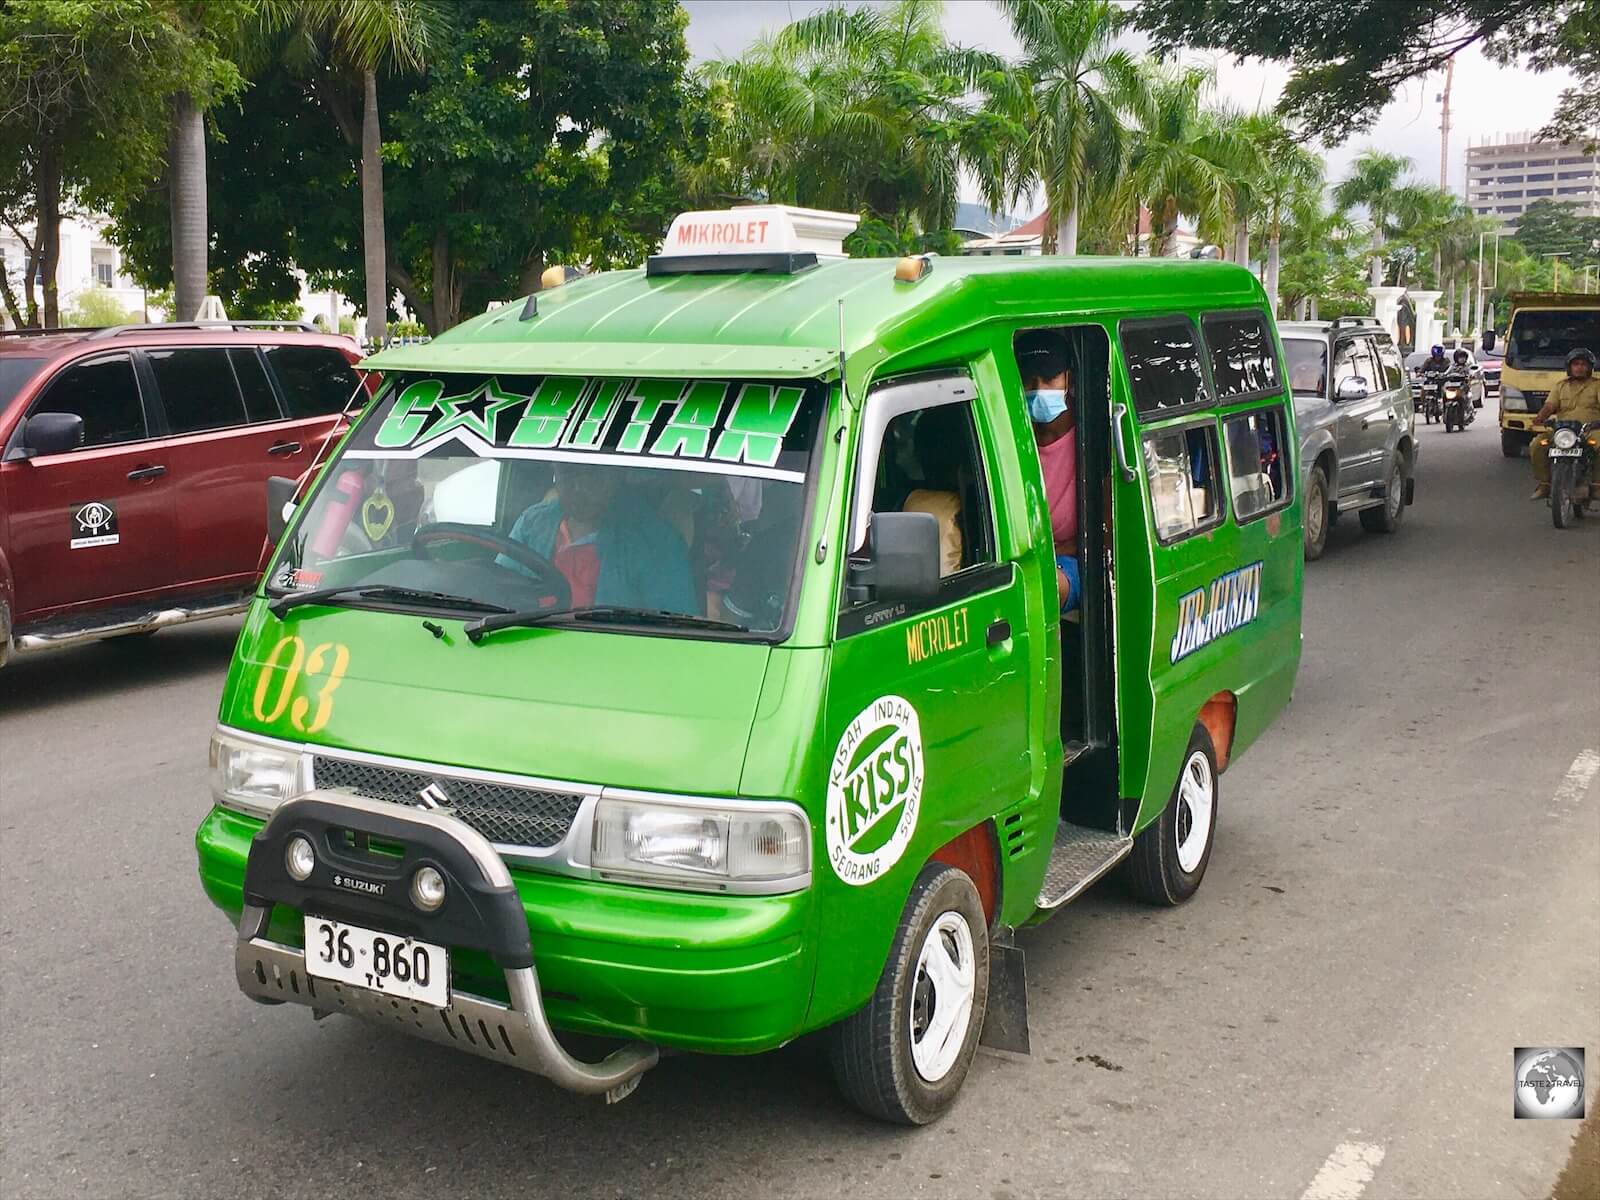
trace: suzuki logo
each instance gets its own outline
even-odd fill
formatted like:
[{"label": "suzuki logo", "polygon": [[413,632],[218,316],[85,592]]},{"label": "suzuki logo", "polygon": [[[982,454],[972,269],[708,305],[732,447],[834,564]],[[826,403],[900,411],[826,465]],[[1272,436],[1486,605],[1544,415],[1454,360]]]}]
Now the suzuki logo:
[{"label": "suzuki logo", "polygon": [[431,810],[448,810],[452,808],[451,800],[437,782],[433,782],[418,792],[419,807]]}]

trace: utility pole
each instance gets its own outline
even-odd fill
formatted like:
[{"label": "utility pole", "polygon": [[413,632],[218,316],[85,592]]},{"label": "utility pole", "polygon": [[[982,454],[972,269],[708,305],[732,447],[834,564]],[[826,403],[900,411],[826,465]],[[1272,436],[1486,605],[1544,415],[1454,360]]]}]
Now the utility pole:
[{"label": "utility pole", "polygon": [[1440,173],[1439,187],[1443,190],[1448,190],[1449,144],[1451,113],[1450,103],[1453,80],[1453,57],[1446,62],[1444,89],[1439,98],[1442,102],[1441,130]]},{"label": "utility pole", "polygon": [[1552,292],[1559,292],[1559,258],[1569,255],[1572,252],[1550,252],[1541,256],[1552,258]]}]

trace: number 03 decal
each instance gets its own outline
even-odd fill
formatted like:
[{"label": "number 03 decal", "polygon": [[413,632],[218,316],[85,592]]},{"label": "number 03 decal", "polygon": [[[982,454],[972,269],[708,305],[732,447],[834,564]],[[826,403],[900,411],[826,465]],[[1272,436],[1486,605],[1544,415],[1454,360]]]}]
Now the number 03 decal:
[{"label": "number 03 decal", "polygon": [[[258,721],[269,724],[279,721],[287,711],[291,724],[300,733],[315,734],[325,727],[332,714],[333,696],[348,669],[349,651],[343,644],[320,643],[307,654],[304,642],[298,636],[288,635],[276,644],[263,666],[253,696],[253,712]],[[320,686],[312,686],[310,697],[294,693],[302,675],[309,681],[320,681]]]}]

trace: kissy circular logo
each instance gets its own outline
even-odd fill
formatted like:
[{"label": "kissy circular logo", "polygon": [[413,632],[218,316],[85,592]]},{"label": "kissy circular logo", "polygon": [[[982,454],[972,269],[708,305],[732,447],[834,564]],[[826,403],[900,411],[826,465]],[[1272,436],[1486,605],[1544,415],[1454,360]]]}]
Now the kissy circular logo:
[{"label": "kissy circular logo", "polygon": [[848,725],[837,744],[830,768],[826,810],[826,842],[829,861],[836,875],[847,884],[860,887],[879,878],[901,858],[915,830],[925,777],[919,717],[909,701],[891,694],[874,700]]}]

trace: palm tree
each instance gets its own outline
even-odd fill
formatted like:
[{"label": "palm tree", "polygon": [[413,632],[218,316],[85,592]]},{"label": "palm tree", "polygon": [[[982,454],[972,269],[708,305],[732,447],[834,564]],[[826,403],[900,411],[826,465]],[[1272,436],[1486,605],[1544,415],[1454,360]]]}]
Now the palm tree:
[{"label": "palm tree", "polygon": [[1320,202],[1323,189],[1323,160],[1296,140],[1293,133],[1276,113],[1259,113],[1245,119],[1244,134],[1256,154],[1255,170],[1247,175],[1249,191],[1259,211],[1268,242],[1267,259],[1264,283],[1274,314],[1278,311],[1282,235],[1296,205]]},{"label": "palm tree", "polygon": [[270,3],[263,16],[269,29],[296,21],[309,46],[303,47],[313,61],[326,61],[337,74],[359,78],[362,100],[361,124],[358,135],[347,104],[336,88],[320,86],[316,89],[352,146],[359,144],[367,340],[381,343],[385,338],[388,305],[387,262],[377,77],[380,70],[421,71],[444,18],[441,11],[428,0],[302,0],[298,3]]},{"label": "palm tree", "polygon": [[1383,280],[1384,246],[1388,228],[1396,210],[1400,179],[1413,165],[1409,158],[1369,149],[1358,156],[1353,165],[1351,174],[1334,188],[1335,202],[1342,208],[1365,206],[1371,227],[1373,255],[1370,266],[1370,286],[1380,286]]},{"label": "palm tree", "polygon": [[1022,48],[1023,60],[1014,68],[1022,93],[1019,117],[1027,134],[1018,161],[1019,178],[1042,184],[1050,213],[1057,224],[1057,251],[1065,255],[1076,254],[1082,203],[1091,190],[1102,196],[1113,194],[1125,161],[1128,136],[1122,114],[1146,104],[1145,82],[1134,56],[1112,44],[1121,23],[1120,11],[1107,0],[997,0]]},{"label": "palm tree", "polygon": [[1235,201],[1233,179],[1246,170],[1252,154],[1237,124],[1205,108],[1204,99],[1214,85],[1214,71],[1199,66],[1174,70],[1158,67],[1151,70],[1147,97],[1140,105],[1127,168],[1127,189],[1151,213],[1150,255],[1166,255],[1181,213],[1195,217],[1202,235],[1220,239],[1233,224]]}]

